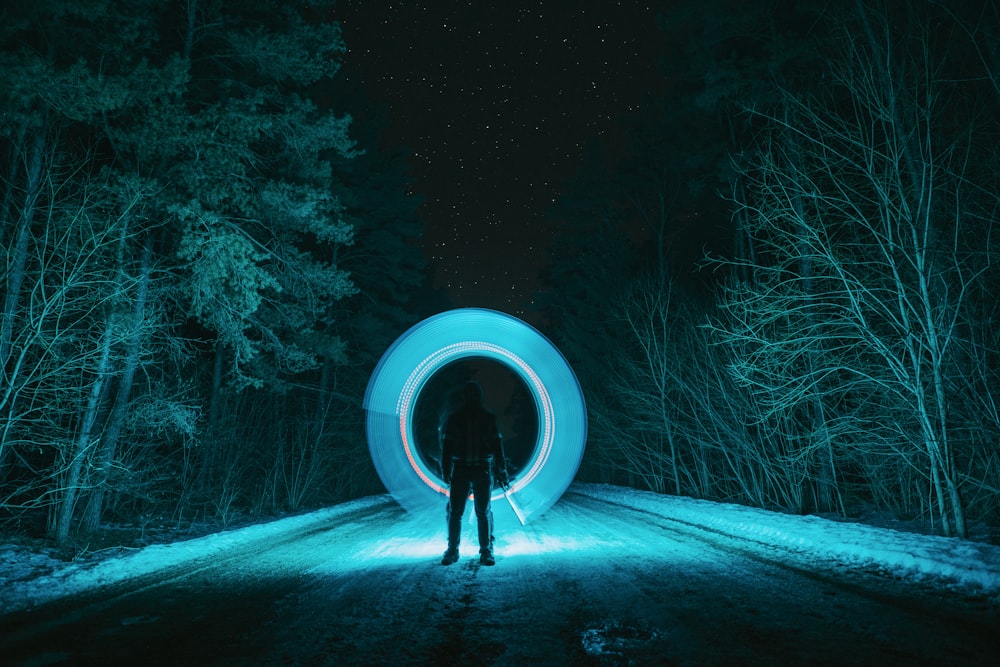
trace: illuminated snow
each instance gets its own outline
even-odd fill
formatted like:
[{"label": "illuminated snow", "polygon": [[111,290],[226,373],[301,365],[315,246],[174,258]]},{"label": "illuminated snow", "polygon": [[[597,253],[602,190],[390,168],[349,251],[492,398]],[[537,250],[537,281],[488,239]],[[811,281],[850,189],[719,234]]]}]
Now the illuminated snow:
[{"label": "illuminated snow", "polygon": [[[1000,547],[978,542],[957,540],[807,516],[793,516],[746,507],[656,494],[607,485],[573,484],[570,491],[700,527],[721,534],[794,553],[800,562],[815,562],[817,567],[828,567],[830,562],[882,571],[895,578],[917,580],[935,579],[955,588],[1000,597]],[[394,504],[386,495],[361,499],[303,515],[172,544],[151,546],[127,555],[68,563],[48,559],[9,547],[0,550],[0,614],[26,608],[56,598],[104,586],[190,561],[244,548],[363,509]],[[534,523],[525,528],[512,524],[498,531],[498,567],[515,564],[520,557],[543,554],[572,568],[575,576],[583,580],[599,572],[592,564],[615,558],[643,557],[616,539],[636,519],[633,511],[624,509],[602,535],[582,534],[571,513],[556,521],[551,512],[545,516],[545,531],[539,531]],[[423,515],[411,513],[406,521],[373,523],[369,540],[337,553],[351,553],[351,557],[330,557],[321,568],[346,572],[358,567],[364,562],[412,567],[414,560],[436,568],[446,540],[443,507]],[[702,556],[693,548],[683,556],[694,560]],[[471,538],[475,526],[468,520],[465,525]],[[333,551],[335,531],[331,531],[331,555]]]}]

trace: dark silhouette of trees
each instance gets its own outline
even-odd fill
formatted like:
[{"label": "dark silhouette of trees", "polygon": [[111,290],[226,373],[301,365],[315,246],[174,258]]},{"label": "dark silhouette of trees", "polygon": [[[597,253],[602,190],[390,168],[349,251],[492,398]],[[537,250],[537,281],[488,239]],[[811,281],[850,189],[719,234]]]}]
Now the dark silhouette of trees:
[{"label": "dark silhouette of trees", "polygon": [[[664,102],[634,126],[636,148],[604,174],[579,181],[558,210],[582,255],[599,252],[616,233],[626,250],[608,256],[599,291],[557,281],[559,310],[587,312],[591,331],[605,325],[614,336],[574,346],[592,414],[592,434],[583,473],[663,491],[745,502],[797,512],[857,513],[871,507],[929,520],[946,534],[967,537],[970,518],[989,519],[997,508],[996,395],[996,335],[989,323],[996,305],[989,295],[996,283],[994,234],[997,115],[994,56],[986,38],[998,29],[996,12],[968,3],[858,3],[845,8],[784,1],[735,10],[727,3],[682,3],[663,15],[662,26],[679,53],[665,64]],[[693,279],[688,215],[704,212],[703,229],[725,221],[730,232],[703,237],[712,261],[701,266],[708,283]],[[587,229],[604,210],[615,211],[601,238]],[[572,270],[556,265],[550,275],[564,278]],[[728,201],[731,215],[716,208]]]},{"label": "dark silhouette of trees", "polygon": [[[996,8],[972,2],[745,3],[691,0],[663,13],[663,83],[624,124],[632,138],[626,145],[593,143],[549,216],[554,231],[539,318],[576,370],[586,393],[591,427],[581,478],[795,511],[853,514],[873,508],[934,521],[943,533],[961,536],[1000,510],[997,305],[996,236],[1000,65]],[[381,490],[365,447],[361,400],[370,370],[388,344],[429,310],[417,196],[409,187],[404,151],[379,146],[380,114],[338,72],[345,47],[328,2],[188,0],[184,2],[40,0],[2,9],[0,29],[0,246],[6,255],[0,297],[0,518],[25,522],[64,545],[115,520],[231,520],[245,513],[273,513]]]},{"label": "dark silhouette of trees", "polygon": [[[748,169],[745,199],[752,235],[772,261],[751,265],[752,279],[725,289],[723,335],[742,349],[734,373],[746,390],[766,396],[764,420],[815,409],[823,416],[805,440],[800,429],[784,433],[784,441],[796,442],[803,478],[818,481],[817,461],[825,461],[835,481],[860,464],[851,450],[860,449],[865,459],[859,467],[898,465],[900,479],[915,473],[923,490],[895,489],[896,494],[927,493],[923,501],[939,517],[944,533],[968,536],[964,489],[976,454],[962,445],[961,431],[989,428],[954,420],[951,406],[976,402],[977,394],[991,387],[974,387],[961,380],[989,354],[969,333],[987,324],[973,315],[990,279],[993,252],[990,230],[999,201],[990,184],[994,174],[978,167],[995,161],[981,139],[996,136],[997,126],[982,103],[983,93],[967,72],[962,46],[937,40],[935,12],[914,8],[899,16],[888,8],[871,9],[858,3],[858,15],[845,21],[839,51],[831,51],[828,92],[806,96],[779,88],[786,112],[764,115],[769,127]],[[895,30],[900,21],[912,28],[901,35]],[[852,407],[864,395],[865,406]]]},{"label": "dark silhouette of trees", "polygon": [[420,253],[412,239],[420,235],[399,157],[381,154],[371,133],[361,146],[349,133],[353,121],[331,85],[345,48],[328,3],[188,1],[184,3],[46,0],[4,9],[0,37],[2,184],[0,239],[6,255],[0,328],[0,507],[5,517],[27,521],[42,516],[51,537],[66,544],[76,530],[97,531],[105,519],[156,515],[178,520],[290,509],[368,490],[377,485],[364,444],[360,400],[381,319],[405,320],[408,291],[422,288]]}]

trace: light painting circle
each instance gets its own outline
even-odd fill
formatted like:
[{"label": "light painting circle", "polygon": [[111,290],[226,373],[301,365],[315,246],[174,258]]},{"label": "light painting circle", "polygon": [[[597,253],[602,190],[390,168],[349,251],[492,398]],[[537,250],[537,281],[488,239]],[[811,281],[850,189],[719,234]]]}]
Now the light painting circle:
[{"label": "light painting circle", "polygon": [[447,490],[437,470],[430,469],[417,451],[413,426],[414,407],[422,389],[433,374],[447,364],[468,357],[484,357],[505,365],[525,383],[534,399],[538,420],[538,433],[534,450],[505,495],[501,488],[494,489],[494,514],[513,513],[522,523],[548,509],[561,497],[577,473],[586,443],[587,417],[583,394],[578,381],[564,356],[544,335],[520,319],[498,311],[478,308],[462,308],[441,313],[419,322],[399,337],[382,356],[369,381],[364,400],[368,446],[375,466],[384,485],[400,504],[411,511],[440,506]]}]

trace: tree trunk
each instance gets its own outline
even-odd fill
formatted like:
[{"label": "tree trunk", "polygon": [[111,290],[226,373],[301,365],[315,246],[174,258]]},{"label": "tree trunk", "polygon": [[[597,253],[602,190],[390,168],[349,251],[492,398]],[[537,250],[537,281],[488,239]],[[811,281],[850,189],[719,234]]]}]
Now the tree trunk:
[{"label": "tree trunk", "polygon": [[130,401],[132,388],[142,345],[145,310],[152,259],[152,241],[147,240],[143,253],[139,281],[134,303],[131,332],[115,401],[102,434],[101,442],[94,464],[95,477],[82,520],[82,527],[85,532],[94,532],[99,528],[107,491],[107,482],[124,426]]},{"label": "tree trunk", "polygon": [[10,141],[9,156],[9,163],[7,168],[6,181],[8,186],[4,188],[3,200],[0,204],[0,247],[6,247],[6,236],[8,232],[8,227],[13,227],[10,222],[14,197],[16,189],[8,184],[18,183],[19,165],[20,167],[26,129],[22,127],[16,134],[16,138]]},{"label": "tree trunk", "polygon": [[41,181],[42,161],[42,152],[44,144],[44,135],[39,131],[32,140],[27,161],[25,199],[19,218],[12,245],[13,252],[7,259],[7,280],[2,317],[0,321],[0,367],[6,375],[6,368],[9,358],[17,305],[19,301],[21,288],[26,273],[28,249],[37,196]]},{"label": "tree trunk", "polygon": [[91,387],[90,395],[84,413],[79,434],[70,452],[61,489],[62,498],[57,507],[52,527],[52,534],[57,544],[61,545],[66,543],[78,499],[84,466],[91,448],[95,426],[100,407],[110,360],[110,353],[113,335],[113,327],[109,325],[104,331],[100,344],[100,355],[95,371],[95,379]]},{"label": "tree trunk", "polygon": [[200,460],[200,466],[195,472],[197,480],[195,487],[199,493],[211,493],[210,487],[214,482],[219,449],[224,445],[220,425],[222,412],[225,347],[221,340],[216,340],[214,351],[214,360],[210,395],[208,399],[208,406],[207,443],[202,447],[203,454]]},{"label": "tree trunk", "polygon": [[[821,443],[817,443],[817,434],[828,432],[823,401],[824,394],[821,386],[815,385],[808,398],[802,427],[808,434],[805,446],[809,448],[804,460],[808,472],[804,483],[812,487],[803,497],[811,498],[814,511],[827,512],[834,510],[834,496],[833,491],[835,471],[832,465],[833,458],[829,451],[831,445],[828,437],[824,437]],[[815,312],[812,306],[815,302],[816,294],[810,230],[807,223],[807,217],[802,192],[796,192],[792,197],[792,205],[797,223],[799,268],[803,297],[809,307],[805,308],[807,329],[811,331],[815,328]],[[801,170],[801,154],[793,142],[788,140],[787,154],[797,162],[792,169]],[[814,376],[817,352],[813,352],[806,357],[809,376]],[[796,125],[787,105],[784,110],[785,124],[790,127]],[[817,341],[816,346],[822,348],[822,341]]]},{"label": "tree trunk", "polygon": [[[27,159],[25,191],[25,198],[14,232],[11,248],[13,252],[7,252],[6,281],[2,314],[0,314],[0,385],[9,387],[12,380],[12,374],[10,355],[17,308],[20,297],[21,287],[27,271],[27,258],[36,201],[41,181],[42,163],[42,153],[44,145],[44,134],[40,131],[33,136]],[[13,403],[6,406],[2,417],[4,421],[0,433],[0,472],[3,471],[7,453],[6,438],[14,408]],[[4,205],[6,211],[11,203],[5,200]],[[7,193],[13,192],[13,188],[8,185]]]},{"label": "tree trunk", "polygon": [[212,379],[211,392],[209,400],[208,427],[209,433],[214,435],[218,427],[218,423],[220,418],[222,395],[223,365],[225,353],[224,346],[220,339],[215,342],[213,372]]}]

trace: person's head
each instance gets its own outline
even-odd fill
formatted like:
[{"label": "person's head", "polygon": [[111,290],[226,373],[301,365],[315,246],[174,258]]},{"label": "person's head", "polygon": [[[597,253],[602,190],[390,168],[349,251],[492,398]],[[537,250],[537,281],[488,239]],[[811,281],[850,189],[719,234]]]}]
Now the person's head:
[{"label": "person's head", "polygon": [[478,405],[482,404],[483,398],[483,390],[480,384],[476,381],[470,380],[465,383],[462,390],[463,400],[466,405]]}]

